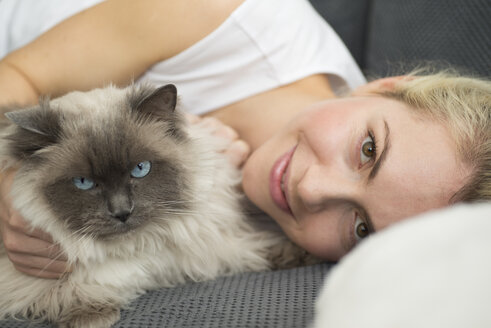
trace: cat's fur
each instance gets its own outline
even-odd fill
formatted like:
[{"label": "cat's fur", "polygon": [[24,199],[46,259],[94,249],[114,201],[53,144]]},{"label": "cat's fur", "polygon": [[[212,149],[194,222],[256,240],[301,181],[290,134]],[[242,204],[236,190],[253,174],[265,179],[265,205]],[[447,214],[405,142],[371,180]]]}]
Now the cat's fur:
[{"label": "cat's fur", "polygon": [[[237,272],[265,270],[277,264],[288,265],[304,254],[277,231],[257,229],[241,209],[241,195],[235,190],[241,175],[220,152],[225,146],[224,141],[213,136],[200,124],[188,125],[176,107],[176,90],[173,85],[158,88],[130,86],[124,89],[109,87],[88,92],[74,92],[57,99],[43,101],[40,106],[5,114],[13,123],[0,131],[0,161],[3,168],[18,167],[12,190],[13,204],[32,226],[47,231],[64,250],[74,271],[58,280],[39,279],[19,273],[9,261],[0,242],[0,318],[17,317],[55,322],[62,327],[108,327],[119,319],[119,309],[147,289],[172,286],[191,280],[199,281]],[[149,174],[142,178],[131,178],[130,171],[141,161],[150,161],[152,166]],[[97,184],[90,190],[78,190],[73,183],[73,177],[90,177]]]}]

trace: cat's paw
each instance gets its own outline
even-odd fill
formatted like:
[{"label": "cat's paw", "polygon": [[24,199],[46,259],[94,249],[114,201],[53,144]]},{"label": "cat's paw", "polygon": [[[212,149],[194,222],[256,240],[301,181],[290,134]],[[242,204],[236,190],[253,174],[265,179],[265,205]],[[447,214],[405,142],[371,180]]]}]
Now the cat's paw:
[{"label": "cat's paw", "polygon": [[116,308],[100,308],[99,311],[82,312],[77,313],[63,321],[58,323],[58,328],[109,328],[116,322],[120,319],[120,310]]}]

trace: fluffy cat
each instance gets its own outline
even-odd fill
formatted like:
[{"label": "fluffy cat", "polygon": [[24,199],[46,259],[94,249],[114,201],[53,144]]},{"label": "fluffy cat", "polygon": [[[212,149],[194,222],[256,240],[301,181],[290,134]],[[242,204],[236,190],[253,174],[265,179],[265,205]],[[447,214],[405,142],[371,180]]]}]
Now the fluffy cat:
[{"label": "fluffy cat", "polygon": [[3,168],[14,167],[19,168],[12,187],[13,204],[32,226],[48,232],[65,251],[74,271],[58,280],[40,279],[18,273],[8,259],[0,242],[0,318],[16,317],[54,322],[61,327],[108,327],[118,320],[120,308],[148,289],[173,286],[188,281],[200,281],[238,272],[266,270],[274,266],[287,266],[304,257],[305,253],[291,243],[278,231],[257,228],[241,207],[242,196],[236,190],[241,175],[220,152],[225,146],[224,141],[212,136],[206,128],[198,124],[188,125],[176,107],[177,91],[173,85],[156,88],[135,85],[122,89],[111,87],[85,92],[73,92],[57,99],[42,101],[40,106],[6,113],[6,117],[13,123],[2,129],[0,137],[0,162]]}]

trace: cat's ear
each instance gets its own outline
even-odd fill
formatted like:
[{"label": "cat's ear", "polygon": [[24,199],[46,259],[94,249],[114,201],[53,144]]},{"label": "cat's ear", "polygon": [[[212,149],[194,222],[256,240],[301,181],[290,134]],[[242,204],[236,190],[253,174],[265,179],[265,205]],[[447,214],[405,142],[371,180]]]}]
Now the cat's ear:
[{"label": "cat's ear", "polygon": [[174,112],[176,108],[177,100],[177,90],[175,86],[171,84],[168,84],[157,89],[148,95],[145,95],[138,103],[135,108],[139,113],[151,115],[151,116],[165,120],[170,120],[174,119]]},{"label": "cat's ear", "polygon": [[11,150],[16,157],[21,158],[25,158],[31,155],[35,152],[57,142],[60,135],[60,115],[49,108],[49,102],[47,99],[42,101],[40,106],[5,113],[4,116],[19,127],[9,137]]},{"label": "cat's ear", "polygon": [[136,94],[137,98],[132,101],[137,104],[133,106],[133,110],[137,112],[138,115],[142,115],[146,117],[151,117],[158,120],[166,122],[168,127],[168,132],[173,136],[180,139],[185,138],[186,134],[183,129],[185,122],[182,116],[176,112],[177,98],[177,90],[175,86],[171,84],[167,84],[150,92],[144,92],[144,89]]}]

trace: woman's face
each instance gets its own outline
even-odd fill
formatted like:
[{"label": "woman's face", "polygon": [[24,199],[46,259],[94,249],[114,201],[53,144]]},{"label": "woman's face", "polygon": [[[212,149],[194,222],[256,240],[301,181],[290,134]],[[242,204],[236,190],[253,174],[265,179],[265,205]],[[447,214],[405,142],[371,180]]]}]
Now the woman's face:
[{"label": "woman's face", "polygon": [[463,185],[467,172],[457,159],[454,146],[447,130],[441,125],[418,116],[403,104],[397,101],[377,96],[363,96],[324,101],[307,108],[276,135],[252,154],[244,168],[243,187],[248,197],[260,208],[274,218],[292,240],[312,253],[328,260],[337,260],[351,249],[365,236],[412,215],[428,210],[445,206],[454,193]]}]

